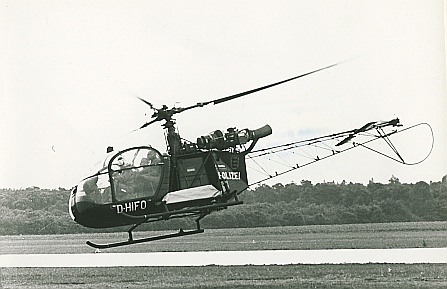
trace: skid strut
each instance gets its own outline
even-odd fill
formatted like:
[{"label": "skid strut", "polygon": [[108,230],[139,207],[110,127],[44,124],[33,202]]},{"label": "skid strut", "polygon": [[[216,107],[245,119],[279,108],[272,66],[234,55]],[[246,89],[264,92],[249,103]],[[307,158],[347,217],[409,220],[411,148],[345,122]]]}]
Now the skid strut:
[{"label": "skid strut", "polygon": [[[243,201],[237,200],[236,192],[233,192],[235,201],[227,203],[215,204],[193,208],[191,208],[174,211],[141,216],[135,216],[129,215],[122,213],[126,216],[130,218],[134,218],[138,222],[134,225],[128,230],[128,240],[126,241],[104,244],[97,244],[87,240],[86,244],[94,248],[99,249],[103,249],[123,246],[159,240],[178,237],[196,234],[205,232],[200,225],[200,220],[209,214],[213,211],[219,209],[228,208],[226,207],[231,206],[243,204]],[[162,218],[169,219],[173,215],[189,214],[191,213],[200,216],[195,220],[196,224],[196,229],[184,231],[186,230],[181,229],[176,233],[150,237],[138,239],[134,239],[132,234],[133,230],[142,224],[147,222],[151,218]],[[200,212],[196,211],[200,210]]]},{"label": "skid strut", "polygon": [[197,228],[193,230],[186,230],[181,229],[176,233],[169,234],[144,238],[136,239],[133,238],[133,230],[143,223],[139,223],[131,227],[128,231],[128,240],[126,241],[112,243],[104,244],[98,244],[88,241],[87,240],[86,244],[94,248],[99,249],[104,249],[124,246],[128,245],[141,243],[159,240],[172,238],[202,233],[205,231],[200,228],[200,220],[207,215],[205,214],[197,218],[196,221]]}]

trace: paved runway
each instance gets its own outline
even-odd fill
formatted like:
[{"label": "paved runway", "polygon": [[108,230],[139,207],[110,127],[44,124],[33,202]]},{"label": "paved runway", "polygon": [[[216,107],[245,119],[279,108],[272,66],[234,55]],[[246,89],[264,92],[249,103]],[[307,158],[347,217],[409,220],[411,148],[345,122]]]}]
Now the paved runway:
[{"label": "paved runway", "polygon": [[257,251],[220,251],[198,252],[167,252],[145,253],[111,253],[73,254],[24,254],[0,255],[0,267],[97,267],[138,266],[195,266],[218,265],[226,266],[237,265],[271,265],[306,264],[381,263],[447,263],[447,248],[412,248],[408,249],[347,249],[325,250],[279,250]]}]

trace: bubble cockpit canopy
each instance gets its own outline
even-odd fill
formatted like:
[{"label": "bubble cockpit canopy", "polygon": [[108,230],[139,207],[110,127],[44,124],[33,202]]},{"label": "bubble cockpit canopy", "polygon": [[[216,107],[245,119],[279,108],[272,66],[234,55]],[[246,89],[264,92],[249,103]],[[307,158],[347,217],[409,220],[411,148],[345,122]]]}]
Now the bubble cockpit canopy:
[{"label": "bubble cockpit canopy", "polygon": [[82,180],[77,186],[76,203],[88,203],[97,205],[115,203],[141,198],[149,198],[154,196],[157,192],[161,182],[163,160],[161,155],[158,151],[151,147],[134,147],[118,152],[109,151],[103,162],[98,165],[97,172],[93,175]]}]

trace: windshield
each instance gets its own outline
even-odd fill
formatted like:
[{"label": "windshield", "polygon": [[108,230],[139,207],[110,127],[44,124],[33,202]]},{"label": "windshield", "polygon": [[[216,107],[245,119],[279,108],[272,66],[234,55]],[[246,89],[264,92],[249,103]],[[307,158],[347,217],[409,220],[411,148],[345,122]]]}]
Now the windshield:
[{"label": "windshield", "polygon": [[112,184],[115,198],[117,201],[121,201],[139,198],[154,196],[160,183],[162,170],[162,157],[159,152],[151,148],[140,148],[136,149],[128,150],[118,154],[112,158],[109,164],[109,171],[111,175]]},{"label": "windshield", "polygon": [[76,198],[77,202],[84,201],[99,204],[107,204],[118,201],[123,201],[140,198],[151,197],[155,195],[159,187],[162,175],[162,156],[158,151],[150,147],[138,147],[125,150],[112,155],[107,156],[103,164],[104,165],[96,174],[81,181],[78,186]]}]

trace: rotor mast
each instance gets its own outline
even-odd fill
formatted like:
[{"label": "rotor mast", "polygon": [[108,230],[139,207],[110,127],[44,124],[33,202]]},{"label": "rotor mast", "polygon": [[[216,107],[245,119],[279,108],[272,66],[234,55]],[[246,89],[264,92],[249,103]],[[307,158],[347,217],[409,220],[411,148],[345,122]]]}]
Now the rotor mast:
[{"label": "rotor mast", "polygon": [[180,153],[181,145],[181,141],[179,133],[176,130],[175,126],[175,122],[171,117],[168,121],[167,119],[166,122],[163,126],[167,131],[168,152],[171,157],[175,157],[176,156]]}]

